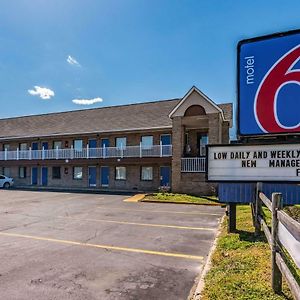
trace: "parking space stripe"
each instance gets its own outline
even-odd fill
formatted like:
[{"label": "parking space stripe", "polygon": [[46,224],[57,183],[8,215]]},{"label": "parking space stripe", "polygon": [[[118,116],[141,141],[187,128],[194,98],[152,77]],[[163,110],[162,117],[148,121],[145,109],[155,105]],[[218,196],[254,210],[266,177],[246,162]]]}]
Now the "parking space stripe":
[{"label": "parking space stripe", "polygon": [[114,246],[95,244],[65,240],[36,236],[19,234],[15,233],[10,233],[0,232],[0,236],[23,238],[35,240],[65,244],[85,247],[100,248],[100,249],[120,251],[131,252],[145,254],[163,256],[178,258],[184,259],[195,260],[199,261],[203,260],[203,256],[198,256],[179,253],[164,252],[148,250],[145,249],[131,248]]},{"label": "parking space stripe", "polygon": [[200,227],[181,226],[173,225],[155,224],[130,222],[124,221],[106,220],[102,219],[80,218],[69,217],[59,216],[58,218],[70,219],[72,220],[83,221],[98,222],[107,223],[111,223],[127,225],[145,226],[150,227],[158,227],[169,228],[178,229],[189,230],[214,231],[216,230],[216,228]]},{"label": "parking space stripe", "polygon": [[194,215],[204,215],[217,216],[222,217],[223,215],[224,214],[216,213],[197,212],[182,212],[158,210],[151,210],[133,209],[128,209],[113,207],[105,208],[101,206],[100,206],[96,208],[99,209],[103,209],[114,210],[127,211],[134,212],[134,211],[138,212],[157,213],[162,213],[175,214]]}]

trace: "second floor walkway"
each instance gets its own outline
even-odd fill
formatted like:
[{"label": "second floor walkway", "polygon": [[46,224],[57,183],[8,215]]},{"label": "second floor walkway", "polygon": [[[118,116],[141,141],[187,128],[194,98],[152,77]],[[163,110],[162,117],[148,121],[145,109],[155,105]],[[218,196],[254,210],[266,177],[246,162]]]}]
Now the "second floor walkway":
[{"label": "second floor walkway", "polygon": [[52,149],[32,150],[31,148],[28,150],[19,150],[19,149],[12,151],[4,150],[6,151],[0,151],[0,161],[19,160],[51,160],[58,159],[56,160],[76,159],[96,159],[119,158],[128,158],[159,157],[172,157],[172,145],[161,145],[145,146],[140,145],[136,146],[116,147],[90,148],[88,147],[80,149],[76,149],[72,147],[64,149]]}]

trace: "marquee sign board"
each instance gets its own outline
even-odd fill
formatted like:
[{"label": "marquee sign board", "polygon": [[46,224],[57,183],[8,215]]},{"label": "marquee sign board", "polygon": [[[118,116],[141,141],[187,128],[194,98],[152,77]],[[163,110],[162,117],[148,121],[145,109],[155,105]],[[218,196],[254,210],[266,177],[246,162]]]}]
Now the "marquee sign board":
[{"label": "marquee sign board", "polygon": [[241,182],[245,181],[262,182],[267,181],[296,182],[300,182],[300,144],[292,144],[252,145],[208,145],[207,158],[207,181],[237,181]]},{"label": "marquee sign board", "polygon": [[238,76],[237,80],[238,90],[238,134],[241,136],[248,136],[290,134],[300,134],[300,43],[300,31],[298,30],[245,40],[241,41],[238,45]]}]

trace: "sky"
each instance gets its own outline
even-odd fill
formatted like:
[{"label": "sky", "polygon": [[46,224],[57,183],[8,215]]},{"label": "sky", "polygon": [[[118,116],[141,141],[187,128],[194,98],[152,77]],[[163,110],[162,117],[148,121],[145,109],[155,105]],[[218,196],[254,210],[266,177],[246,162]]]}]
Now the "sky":
[{"label": "sky", "polygon": [[0,118],[106,106],[184,97],[183,96],[194,84],[216,103],[236,102],[236,49],[238,41],[247,38],[300,28],[300,1],[264,0],[266,1],[218,0],[76,0],[0,0]]}]

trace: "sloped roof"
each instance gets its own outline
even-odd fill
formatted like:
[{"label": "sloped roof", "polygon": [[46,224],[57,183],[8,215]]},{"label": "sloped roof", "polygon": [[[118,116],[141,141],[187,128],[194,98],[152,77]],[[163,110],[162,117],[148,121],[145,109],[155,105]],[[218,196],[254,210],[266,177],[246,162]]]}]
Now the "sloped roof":
[{"label": "sloped roof", "polygon": [[[0,140],[10,139],[53,136],[98,133],[102,133],[117,132],[162,129],[172,127],[172,121],[169,117],[170,112],[178,105],[181,99],[173,99],[159,101],[107,107],[64,112],[37,115],[0,119]],[[220,104],[219,107],[224,110],[225,119],[230,121],[232,117],[232,108],[231,104]]]},{"label": "sloped roof", "polygon": [[172,122],[168,116],[170,112],[178,103],[181,99],[168,100],[119,106],[115,106],[92,109],[55,113],[27,116],[4,119],[0,119],[0,139],[4,139],[37,137],[59,135],[94,133],[140,130],[159,128],[172,128]]}]

